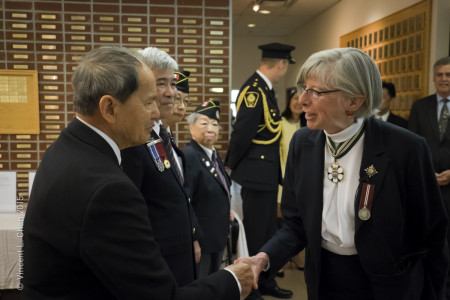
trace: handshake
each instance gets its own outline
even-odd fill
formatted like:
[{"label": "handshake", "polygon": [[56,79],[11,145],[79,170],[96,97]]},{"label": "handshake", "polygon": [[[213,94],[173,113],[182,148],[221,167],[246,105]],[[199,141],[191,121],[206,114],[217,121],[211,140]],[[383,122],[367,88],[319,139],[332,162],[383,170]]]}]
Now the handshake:
[{"label": "handshake", "polygon": [[263,252],[261,252],[256,255],[251,257],[244,258],[244,257],[239,258],[235,261],[233,265],[230,265],[225,268],[226,269],[233,272],[236,276],[240,283],[242,288],[241,294],[241,298],[247,297],[253,289],[258,289],[258,279],[259,275],[262,271],[266,269],[269,263],[269,258],[267,254]]}]

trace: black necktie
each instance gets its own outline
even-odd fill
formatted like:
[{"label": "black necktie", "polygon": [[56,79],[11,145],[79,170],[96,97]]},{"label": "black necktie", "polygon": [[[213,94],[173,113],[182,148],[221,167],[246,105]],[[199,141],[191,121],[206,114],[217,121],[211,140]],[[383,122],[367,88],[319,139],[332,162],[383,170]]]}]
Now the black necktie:
[{"label": "black necktie", "polygon": [[444,98],[445,99],[442,99],[443,104],[444,104],[441,110],[439,119],[439,123],[440,139],[442,140],[444,136],[445,131],[447,126],[449,115],[449,111],[447,105],[448,99]]},{"label": "black necktie", "polygon": [[214,166],[217,172],[224,187],[227,192],[228,198],[230,195],[226,179],[225,178],[219,167],[217,160],[217,156],[216,151],[213,151],[211,159],[212,159],[213,166]]},{"label": "black necktie", "polygon": [[173,153],[173,151],[174,151],[172,147],[170,133],[162,126],[160,126],[160,132],[159,134],[163,142],[163,144],[169,158],[170,162],[175,169],[178,176],[182,184],[183,182],[184,184],[184,178]]}]

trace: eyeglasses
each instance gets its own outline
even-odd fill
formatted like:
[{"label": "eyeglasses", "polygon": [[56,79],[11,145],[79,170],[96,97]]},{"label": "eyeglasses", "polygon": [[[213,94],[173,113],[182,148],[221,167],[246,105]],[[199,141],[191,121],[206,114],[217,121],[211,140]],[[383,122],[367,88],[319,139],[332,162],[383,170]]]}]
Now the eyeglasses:
[{"label": "eyeglasses", "polygon": [[326,94],[334,92],[339,92],[342,90],[337,90],[321,91],[317,91],[313,89],[306,89],[306,86],[300,83],[297,84],[298,91],[301,95],[304,92],[313,99],[319,99],[322,94]]}]

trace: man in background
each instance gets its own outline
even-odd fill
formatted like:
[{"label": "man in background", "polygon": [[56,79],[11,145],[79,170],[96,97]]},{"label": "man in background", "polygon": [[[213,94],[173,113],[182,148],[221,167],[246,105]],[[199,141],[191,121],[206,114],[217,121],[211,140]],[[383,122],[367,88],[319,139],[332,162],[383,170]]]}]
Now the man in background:
[{"label": "man in background", "polygon": [[169,132],[162,124],[161,119],[167,119],[172,115],[176,88],[176,79],[173,71],[178,68],[178,64],[165,52],[152,46],[140,51],[145,63],[149,66],[156,78],[156,99],[160,112],[160,119],[155,122],[151,133],[146,144],[126,149],[122,153],[124,170],[143,194],[148,206],[148,214],[154,231],[155,239],[159,244],[162,254],[173,273],[179,286],[183,286],[197,278],[196,271],[196,263],[200,260],[201,250],[198,242],[197,221],[191,205],[187,182],[184,177],[184,155],[177,147]]},{"label": "man in background", "polygon": [[250,292],[250,268],[243,264],[237,268],[229,267],[231,272],[219,271],[209,277],[193,283],[184,288],[179,287],[160,252],[147,213],[147,206],[140,192],[121,169],[120,149],[142,144],[147,140],[155,120],[159,118],[159,113],[155,100],[155,77],[142,60],[133,52],[124,48],[110,47],[94,49],[84,56],[73,75],[73,86],[75,118],[46,152],[37,171],[24,223],[24,265],[22,299],[38,300],[61,299],[145,299],[151,297],[158,299],[239,299],[239,288],[235,278],[239,279],[243,297]]},{"label": "man in background", "polygon": [[[258,46],[262,51],[262,57],[259,69],[244,83],[237,97],[237,114],[234,128],[232,132],[225,164],[232,170],[231,178],[242,186],[241,193],[243,204],[243,221],[247,239],[247,243],[250,257],[257,254],[259,250],[275,233],[277,224],[277,200],[278,186],[281,181],[281,174],[279,152],[279,144],[282,128],[280,115],[276,99],[272,88],[286,73],[289,64],[295,63],[290,54],[296,47],[277,43]],[[259,284],[259,290],[252,292],[248,299],[261,299],[261,293],[280,298],[289,298],[293,296],[291,291],[279,288],[274,279]]]},{"label": "man in background", "polygon": [[382,82],[383,94],[383,98],[380,106],[379,111],[376,115],[376,118],[383,120],[404,128],[408,128],[408,122],[401,117],[392,113],[390,109],[391,102],[395,99],[396,95],[395,84],[388,82]]},{"label": "man in background", "polygon": [[176,124],[181,121],[182,121],[186,113],[189,102],[189,81],[190,71],[179,70],[175,72],[176,88],[176,92],[173,107],[173,111],[168,118],[162,120],[162,122],[167,129],[171,131],[173,137],[173,132],[176,130]]},{"label": "man in background", "polygon": [[[437,181],[440,186],[441,193],[448,215],[450,211],[450,132],[448,119],[450,115],[450,103],[450,56],[446,56],[436,61],[433,67],[433,81],[437,93],[418,100],[413,103],[410,114],[409,121],[409,129],[425,138],[431,151],[432,159]],[[446,289],[446,297],[450,300],[450,274],[448,275]],[[447,239],[450,245],[450,233],[449,231]]]},{"label": "man in background", "polygon": [[220,108],[219,101],[209,100],[196,107],[195,112],[187,116],[192,140],[182,148],[186,158],[186,174],[190,181],[189,185],[193,200],[192,205],[198,218],[200,228],[202,235],[199,240],[202,251],[201,259],[197,266],[199,278],[204,277],[220,269],[222,262],[224,250],[230,233],[230,221],[235,218],[230,208],[230,187],[231,183],[215,145],[219,137],[220,123]]}]

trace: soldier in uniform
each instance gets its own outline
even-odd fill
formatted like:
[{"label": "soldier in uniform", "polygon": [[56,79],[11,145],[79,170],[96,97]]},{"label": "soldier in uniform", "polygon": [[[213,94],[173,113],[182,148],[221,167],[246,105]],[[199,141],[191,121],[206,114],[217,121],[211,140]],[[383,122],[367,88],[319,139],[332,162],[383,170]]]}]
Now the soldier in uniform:
[{"label": "soldier in uniform", "polygon": [[[226,165],[232,170],[231,178],[242,186],[241,193],[243,201],[243,219],[250,256],[255,255],[264,244],[269,240],[276,230],[277,195],[278,186],[281,182],[281,174],[279,154],[279,144],[282,126],[279,110],[272,86],[284,76],[290,64],[295,63],[290,54],[296,47],[277,43],[258,46],[262,51],[261,66],[244,84],[239,93],[237,103],[237,114],[234,129],[231,134],[229,148],[226,159]],[[292,298],[292,292],[278,287],[274,279],[259,284],[259,291],[253,291],[247,299],[261,299],[260,293],[280,298]]]}]

